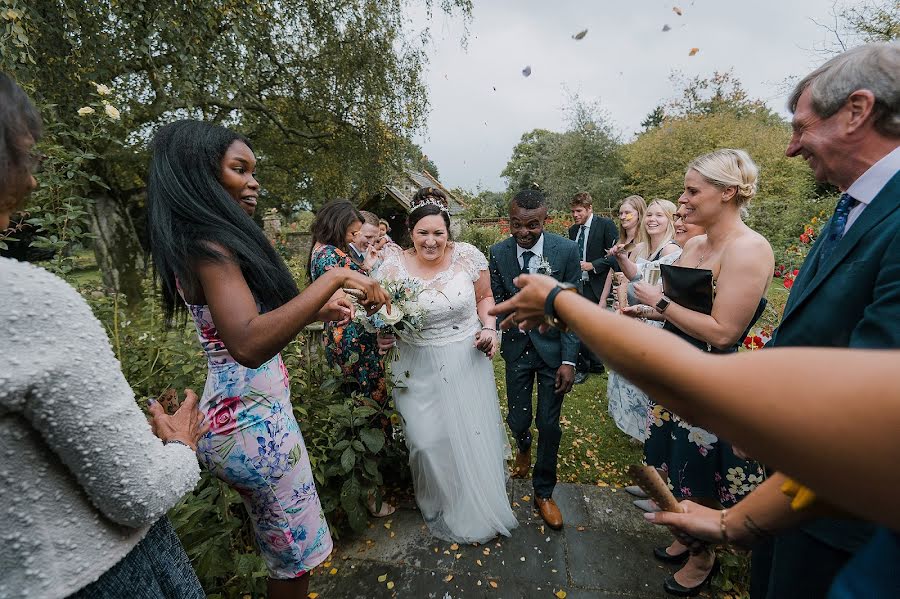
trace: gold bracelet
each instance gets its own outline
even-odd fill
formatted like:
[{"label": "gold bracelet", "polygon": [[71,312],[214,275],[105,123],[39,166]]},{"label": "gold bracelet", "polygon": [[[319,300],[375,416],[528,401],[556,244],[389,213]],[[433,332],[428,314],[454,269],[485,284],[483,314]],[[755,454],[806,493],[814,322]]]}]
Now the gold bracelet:
[{"label": "gold bracelet", "polygon": [[729,541],[727,532],[725,519],[728,511],[727,509],[723,509],[720,513],[720,527],[722,538],[722,545],[729,546]]}]

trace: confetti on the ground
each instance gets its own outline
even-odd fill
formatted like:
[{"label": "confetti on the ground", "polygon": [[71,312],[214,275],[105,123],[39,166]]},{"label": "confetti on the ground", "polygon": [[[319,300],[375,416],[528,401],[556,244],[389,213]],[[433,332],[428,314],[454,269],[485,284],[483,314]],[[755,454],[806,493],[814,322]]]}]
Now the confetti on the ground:
[{"label": "confetti on the ground", "polygon": [[387,574],[379,575],[377,579],[379,583],[383,583],[386,582],[387,578]]},{"label": "confetti on the ground", "polygon": [[443,582],[449,582],[453,580],[453,576],[452,574],[448,574],[443,580],[445,581]]},{"label": "confetti on the ground", "polygon": [[489,585],[493,588],[495,589],[498,588],[498,583],[495,581],[489,581]]},{"label": "confetti on the ground", "polygon": [[338,570],[337,568],[332,568],[329,573],[332,575],[333,575],[337,574]]},{"label": "confetti on the ground", "polygon": [[386,587],[388,590],[392,590],[394,587],[395,586],[393,581],[388,581],[386,585]]}]

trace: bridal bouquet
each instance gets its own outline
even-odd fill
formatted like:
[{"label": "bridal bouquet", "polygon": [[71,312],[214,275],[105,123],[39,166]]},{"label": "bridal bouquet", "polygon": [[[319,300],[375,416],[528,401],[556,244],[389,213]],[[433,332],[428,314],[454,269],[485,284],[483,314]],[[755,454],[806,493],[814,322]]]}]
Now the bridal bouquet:
[{"label": "bridal bouquet", "polygon": [[423,289],[421,282],[413,279],[381,280],[382,285],[391,297],[391,309],[389,314],[385,305],[372,316],[367,316],[364,310],[357,310],[355,319],[365,330],[371,333],[391,334],[399,336],[419,333],[424,326],[424,312],[416,302]]}]

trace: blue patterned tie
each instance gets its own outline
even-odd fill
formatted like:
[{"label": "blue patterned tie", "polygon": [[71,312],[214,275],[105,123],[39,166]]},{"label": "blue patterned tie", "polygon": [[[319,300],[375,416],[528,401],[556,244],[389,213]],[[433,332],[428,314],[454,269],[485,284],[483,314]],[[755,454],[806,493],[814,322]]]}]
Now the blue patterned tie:
[{"label": "blue patterned tie", "polygon": [[576,241],[576,243],[580,250],[580,255],[582,260],[584,260],[585,253],[585,249],[586,235],[585,236],[586,227],[585,225],[581,225]]},{"label": "blue patterned tie", "polygon": [[522,263],[521,274],[530,274],[529,266],[531,259],[535,254],[530,251],[524,251],[521,256],[522,258]]},{"label": "blue patterned tie", "polygon": [[830,222],[826,237],[823,241],[820,251],[820,263],[824,263],[830,256],[842,238],[844,233],[850,211],[858,202],[846,193],[843,193],[836,207],[835,212]]}]

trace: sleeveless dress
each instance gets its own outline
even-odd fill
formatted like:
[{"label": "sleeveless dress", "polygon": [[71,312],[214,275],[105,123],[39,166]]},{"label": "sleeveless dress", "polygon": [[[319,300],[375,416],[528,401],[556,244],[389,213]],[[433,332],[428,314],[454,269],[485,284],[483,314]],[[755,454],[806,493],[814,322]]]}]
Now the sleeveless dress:
[{"label": "sleeveless dress", "polygon": [[[608,374],[607,395],[608,413],[620,430],[633,438],[643,442],[648,437],[648,413],[650,401],[646,393],[635,386],[622,376],[611,369],[607,368]],[[671,264],[681,255],[681,249],[665,256],[660,256],[661,252],[669,244],[665,244],[650,260],[637,259],[638,273],[636,278],[643,278],[648,269],[653,265],[666,264]],[[660,328],[663,326],[663,321],[643,320],[647,325]],[[629,305],[633,302],[630,291],[633,286],[629,283]]]},{"label": "sleeveless dress", "polygon": [[[325,325],[324,340],[328,365],[339,365],[346,376],[356,381],[357,386],[355,390],[379,403],[384,403],[388,397],[384,377],[384,362],[377,350],[377,335],[367,332],[360,324],[353,322],[339,326],[332,322]],[[346,253],[331,245],[325,245],[312,253],[310,272],[313,281],[332,268],[349,268],[368,275],[364,268],[352,260]],[[351,360],[352,355],[357,357],[355,362]]]},{"label": "sleeveless dress", "polygon": [[[707,430],[694,426],[667,409],[653,402],[651,397],[649,408],[649,434],[644,445],[646,463],[668,472],[669,486],[675,496],[680,499],[695,497],[715,498],[725,507],[731,506],[748,494],[766,478],[763,468],[756,462],[738,458],[734,453],[731,445]],[[701,350],[714,353],[732,353],[738,350],[737,344],[726,350],[716,350],[706,342],[688,335],[667,320],[663,329],[672,332]],[[747,330],[757,321],[766,304],[766,299],[762,298]],[[740,336],[741,341],[746,337],[746,332]],[[693,269],[706,272],[712,272],[705,269]]]},{"label": "sleeveless dress", "polygon": [[[410,464],[417,503],[432,534],[447,541],[470,543],[486,542],[499,534],[508,536],[517,525],[506,491],[507,472],[506,461],[511,454],[504,424],[501,417],[492,361],[474,347],[474,338],[481,326],[476,310],[474,283],[489,265],[482,253],[472,245],[456,242],[446,250],[453,252],[450,266],[434,278],[422,281],[424,288],[417,301],[426,313],[423,331],[401,335],[397,344],[397,360],[392,364],[391,375],[396,384],[393,390],[395,405],[403,420],[403,428],[410,454]],[[374,276],[381,281],[415,279],[405,268],[403,253],[394,253],[387,256]]]},{"label": "sleeveless dress", "polygon": [[187,304],[208,362],[208,375],[199,407],[210,424],[210,431],[199,441],[197,454],[201,465],[238,492],[242,499],[253,524],[256,541],[272,579],[295,579],[327,559],[332,550],[332,541],[316,489],[307,451],[297,422],[292,412],[288,374],[279,353],[257,369],[245,367],[234,360],[219,337],[207,305]]}]

